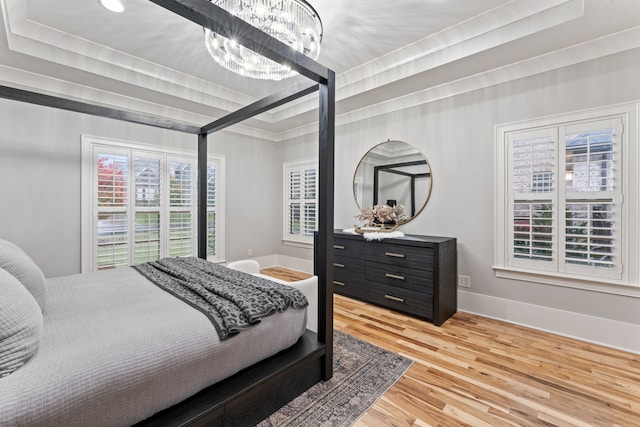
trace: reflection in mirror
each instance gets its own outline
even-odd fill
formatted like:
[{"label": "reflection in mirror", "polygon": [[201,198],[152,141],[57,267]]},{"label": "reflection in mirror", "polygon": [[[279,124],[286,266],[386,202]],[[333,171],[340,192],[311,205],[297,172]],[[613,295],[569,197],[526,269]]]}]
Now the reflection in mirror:
[{"label": "reflection in mirror", "polygon": [[353,186],[354,195],[359,208],[361,209],[379,204],[396,205],[403,205],[405,214],[412,219],[421,212],[429,199],[432,183],[430,166],[425,156],[419,150],[407,143],[400,141],[387,141],[377,145],[364,155],[359,164],[354,175]]}]

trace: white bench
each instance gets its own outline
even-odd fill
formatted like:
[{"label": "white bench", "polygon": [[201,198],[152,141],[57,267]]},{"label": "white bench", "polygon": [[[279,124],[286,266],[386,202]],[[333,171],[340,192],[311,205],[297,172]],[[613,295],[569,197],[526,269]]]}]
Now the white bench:
[{"label": "white bench", "polygon": [[291,282],[284,281],[271,276],[265,275],[260,273],[261,269],[260,265],[257,260],[249,259],[234,261],[226,265],[227,267],[244,272],[279,283],[291,286],[301,291],[305,296],[309,303],[307,310],[307,329],[317,333],[318,310],[317,285],[317,276],[313,276],[302,280]]}]

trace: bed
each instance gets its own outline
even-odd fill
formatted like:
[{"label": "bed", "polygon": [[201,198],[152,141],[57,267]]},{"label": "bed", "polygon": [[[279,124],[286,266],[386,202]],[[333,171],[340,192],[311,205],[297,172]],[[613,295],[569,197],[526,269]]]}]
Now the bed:
[{"label": "bed", "polygon": [[[242,352],[225,354],[226,374],[219,374],[216,369],[221,359],[212,360],[213,355],[227,346],[227,340],[217,344],[206,317],[151,284],[131,269],[46,280],[47,297],[43,314],[37,290],[26,295],[12,274],[0,268],[0,280],[13,290],[4,302],[7,307],[19,307],[26,311],[21,316],[39,318],[35,310],[40,310],[42,321],[22,330],[26,334],[42,333],[38,346],[26,345],[20,350],[30,354],[29,361],[1,379],[0,393],[6,393],[0,401],[0,425],[11,425],[27,413],[34,417],[27,424],[55,425],[53,416],[69,421],[66,425],[124,425],[139,421],[138,425],[253,425],[319,381],[330,379],[333,373],[332,256],[333,228],[333,188],[335,76],[333,72],[247,24],[205,0],[150,0],[156,4],[219,34],[238,38],[245,46],[279,62],[285,62],[314,83],[294,85],[215,121],[200,126],[0,85],[0,96],[9,99],[153,126],[197,136],[199,178],[204,179],[199,186],[198,200],[206,201],[206,163],[208,135],[290,101],[318,92],[318,163],[318,229],[314,243],[314,272],[318,279],[317,333],[304,329],[299,322],[307,310],[292,309],[264,318],[260,324],[231,338],[252,347],[260,347],[260,353]],[[207,239],[206,203],[198,203],[198,256],[206,259]],[[58,345],[70,353],[53,364],[40,364],[39,355]],[[124,288],[128,311],[114,302],[107,283]],[[278,318],[291,326],[286,334],[282,331],[269,336],[263,331]],[[145,372],[155,365],[161,367],[168,381],[143,379]],[[82,301],[83,313],[70,314],[69,304]],[[96,293],[92,295],[82,290],[86,280],[94,283]],[[180,313],[174,321],[165,314],[174,308]],[[267,337],[277,345],[254,345]],[[165,356],[158,359],[149,357],[152,348]],[[64,403],[52,404],[52,395],[59,395]],[[141,323],[145,325],[144,333],[136,336],[135,331]],[[198,364],[194,372],[186,373],[181,369]],[[61,333],[65,323],[78,327]],[[116,373],[108,374],[104,366],[114,367]],[[99,320],[108,326],[103,330],[96,327]],[[52,381],[56,382],[51,390],[42,387]],[[125,349],[116,353],[114,342]]]},{"label": "bed", "polygon": [[[22,366],[3,344],[0,349],[0,426],[27,425],[86,425],[99,426],[130,425],[142,421],[253,364],[292,346],[305,332],[307,308],[293,307],[262,317],[258,323],[230,336],[220,335],[204,314],[150,281],[132,267],[88,274],[80,274],[45,280],[40,305],[34,296],[31,301],[25,301],[27,292],[12,291],[21,302],[13,311],[23,308],[30,310],[21,319],[22,326],[8,319],[10,297],[7,293],[21,279],[32,288],[34,281],[44,277],[24,253],[7,242],[0,240],[0,299],[5,302],[0,318],[5,335],[17,330],[23,335],[23,342],[11,339],[9,346],[20,351],[20,347],[33,347],[32,338],[22,332],[36,324],[42,326],[33,355],[27,353]],[[9,271],[16,273],[12,284]]]}]

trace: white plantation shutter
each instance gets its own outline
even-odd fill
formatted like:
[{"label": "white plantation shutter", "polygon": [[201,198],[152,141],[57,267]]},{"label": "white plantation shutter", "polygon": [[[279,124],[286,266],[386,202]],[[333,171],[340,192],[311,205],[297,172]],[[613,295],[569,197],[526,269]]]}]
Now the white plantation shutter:
[{"label": "white plantation shutter", "polygon": [[553,193],[554,174],[556,169],[555,160],[555,147],[557,143],[552,129],[533,132],[525,132],[510,135],[510,140],[512,155],[512,188],[514,197],[522,196],[527,197],[535,193]]},{"label": "white plantation shutter", "polygon": [[100,270],[120,267],[129,265],[128,224],[128,218],[127,214],[123,214],[113,213],[114,214],[100,213],[97,218],[97,262],[96,269]]},{"label": "white plantation shutter", "polygon": [[170,245],[169,256],[173,257],[184,256],[189,256],[193,255],[192,214],[189,212],[170,212]]},{"label": "white plantation shutter", "polygon": [[304,196],[305,200],[316,200],[316,187],[317,189],[316,178],[317,172],[316,168],[312,168],[306,169],[305,167],[304,174]]},{"label": "white plantation shutter", "polygon": [[133,263],[138,264],[159,259],[161,251],[160,231],[161,185],[161,159],[157,157],[153,158],[147,155],[134,155],[135,188],[134,227],[134,258]]},{"label": "white plantation shutter", "polygon": [[317,208],[316,207],[316,191],[317,185],[316,181],[317,171],[315,167],[313,168],[305,168],[304,173],[304,218],[302,232],[305,236],[313,236],[313,232],[317,230],[316,217]]},{"label": "white plantation shutter", "polygon": [[586,127],[584,131],[575,133],[579,128],[573,126],[562,128],[566,132],[572,132],[565,135],[565,161],[566,193],[610,192],[614,190],[617,179],[614,169],[614,148],[616,144],[616,137],[620,137],[620,127],[608,121],[595,123],[608,128],[591,131],[586,130],[594,125]]},{"label": "white plantation shutter", "polygon": [[315,203],[304,203],[304,215],[303,228],[302,233],[306,236],[313,236],[313,232],[317,230],[316,221],[316,211],[317,211]]},{"label": "white plantation shutter", "polygon": [[513,214],[514,212],[513,235],[513,255],[515,259],[548,262],[553,262],[554,251],[553,248],[553,214],[550,203],[532,203],[519,201],[514,203]]},{"label": "white plantation shutter", "polygon": [[508,266],[619,279],[622,271],[620,223],[622,192],[619,154],[623,127],[621,118],[614,118],[550,127],[528,131],[509,132],[506,136],[509,167],[508,188],[510,193],[508,207]]},{"label": "white plantation shutter", "polygon": [[289,192],[289,198],[292,200],[300,200],[301,196],[301,192],[302,184],[301,174],[300,170],[291,170],[289,173],[289,179],[288,186]]},{"label": "white plantation shutter", "polygon": [[301,231],[301,196],[302,192],[301,189],[302,185],[301,180],[301,172],[298,170],[290,170],[288,176],[288,188],[289,200],[287,204],[288,206],[288,218],[289,220],[288,231],[290,235],[298,235]]},{"label": "white plantation shutter", "polygon": [[161,256],[160,223],[160,214],[157,212],[136,212],[135,217],[134,236],[135,236],[134,259],[134,264],[139,264],[149,261],[158,260]]},{"label": "white plantation shutter", "polygon": [[96,197],[96,214],[93,228],[95,235],[96,246],[95,269],[100,270],[125,266],[129,265],[129,227],[128,216],[129,172],[129,159],[126,151],[112,150],[98,151],[94,159],[95,177],[93,191]]},{"label": "white plantation shutter", "polygon": [[207,248],[207,256],[211,257],[215,256],[217,252],[216,239],[216,223],[217,217],[216,213],[217,205],[217,179],[218,169],[217,165],[209,164],[207,170],[207,231],[208,235]]},{"label": "white plantation shutter", "polygon": [[135,203],[136,207],[151,207],[156,208],[160,206],[160,159],[156,158],[146,158],[136,156],[134,159],[135,181]]},{"label": "white plantation shutter", "polygon": [[561,159],[561,167],[565,176],[564,184],[565,214],[560,236],[563,241],[563,257],[566,271],[579,274],[587,274],[601,277],[620,278],[622,273],[621,244],[622,181],[620,159],[623,124],[620,118],[604,119],[559,127],[559,131],[563,141],[563,155]]},{"label": "white plantation shutter", "polygon": [[193,194],[195,193],[194,186],[195,181],[194,176],[195,164],[191,161],[185,159],[169,161],[169,172],[170,176],[169,181],[170,188],[169,207],[169,255],[174,257],[177,256],[191,256],[194,252],[194,245],[193,232],[195,228],[193,223],[194,213],[194,201]]},{"label": "white plantation shutter", "polygon": [[618,247],[614,225],[615,207],[614,203],[590,202],[581,202],[579,203],[567,203],[566,210],[565,235],[565,262],[569,264],[600,267],[613,268]]},{"label": "white plantation shutter", "polygon": [[193,185],[193,164],[188,161],[169,161],[170,185],[170,206],[178,208],[186,208],[190,207],[192,203]]},{"label": "white plantation shutter", "polygon": [[128,198],[128,158],[126,154],[108,153],[103,152],[98,154],[96,159],[97,163],[97,185],[98,207],[121,207],[126,206]]},{"label": "white plantation shutter", "polygon": [[317,229],[317,162],[291,162],[284,164],[285,188],[285,210],[284,233],[283,239],[286,241],[302,243],[312,243],[313,239],[313,234]]},{"label": "white plantation shutter", "polygon": [[301,230],[300,226],[301,222],[301,217],[300,202],[289,202],[289,213],[288,218],[289,222],[288,231],[291,236],[300,234]]},{"label": "white plantation shutter", "polygon": [[[195,256],[196,233],[197,161],[194,155],[182,155],[178,151],[169,153],[151,149],[147,147],[95,139],[91,137],[83,137],[83,159],[83,228],[82,249],[88,256],[83,259],[83,272],[115,268],[146,262],[169,256]],[[208,256],[209,260],[217,260],[224,256],[224,216],[218,212],[224,202],[222,185],[223,181],[224,158],[213,157],[208,160],[207,184]]]},{"label": "white plantation shutter", "polygon": [[542,130],[514,133],[509,135],[509,150],[511,162],[511,174],[509,182],[511,191],[511,212],[510,231],[512,249],[510,253],[510,262],[514,265],[532,267],[548,270],[555,270],[557,257],[556,243],[553,238],[553,232],[556,223],[554,193],[557,186],[555,176],[557,167],[555,163],[557,142],[556,133],[553,129],[542,129]]}]

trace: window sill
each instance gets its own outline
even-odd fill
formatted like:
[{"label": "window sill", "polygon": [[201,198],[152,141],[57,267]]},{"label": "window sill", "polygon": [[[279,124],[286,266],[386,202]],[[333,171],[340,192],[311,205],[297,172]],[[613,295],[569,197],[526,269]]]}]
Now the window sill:
[{"label": "window sill", "polygon": [[283,240],[282,243],[286,246],[290,246],[309,249],[313,248],[313,242],[305,242],[289,240]]},{"label": "window sill", "polygon": [[504,278],[564,287],[611,294],[640,298],[640,286],[619,281],[572,275],[564,275],[556,273],[529,270],[510,267],[497,266],[493,266],[496,278]]}]

